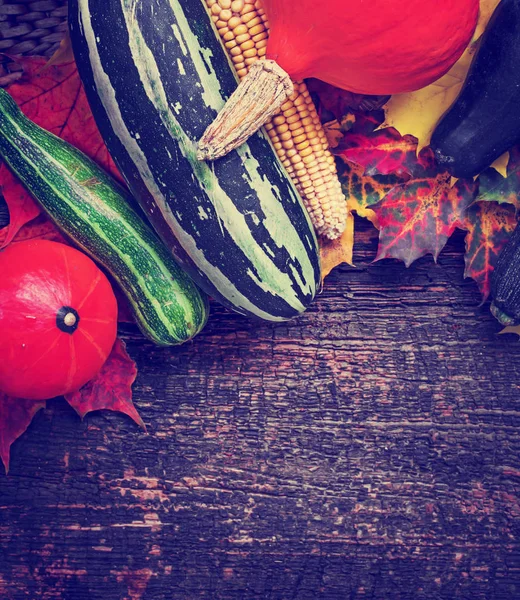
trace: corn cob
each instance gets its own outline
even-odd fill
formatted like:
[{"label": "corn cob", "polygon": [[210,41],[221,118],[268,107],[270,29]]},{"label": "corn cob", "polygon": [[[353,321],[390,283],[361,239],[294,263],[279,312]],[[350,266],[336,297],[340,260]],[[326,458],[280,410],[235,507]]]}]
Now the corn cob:
[{"label": "corn cob", "polygon": [[[329,239],[335,239],[341,236],[347,224],[347,204],[338,177],[334,158],[329,149],[327,139],[305,82],[294,82],[294,92],[282,106],[280,111],[265,126],[278,155],[295,184],[305,204],[317,233]],[[251,65],[265,57],[269,28],[268,22],[260,0],[206,0],[213,21],[228,52],[240,79],[246,76]]]}]

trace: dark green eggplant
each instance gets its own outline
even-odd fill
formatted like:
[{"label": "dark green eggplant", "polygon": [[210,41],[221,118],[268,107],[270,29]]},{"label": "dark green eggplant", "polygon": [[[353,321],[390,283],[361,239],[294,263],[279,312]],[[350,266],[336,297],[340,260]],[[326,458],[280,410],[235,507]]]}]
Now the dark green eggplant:
[{"label": "dark green eggplant", "polygon": [[520,224],[513,233],[508,243],[498,258],[497,264],[491,279],[491,290],[493,301],[491,308],[491,312],[500,323],[505,326],[516,325],[520,325]]},{"label": "dark green eggplant", "polygon": [[520,0],[502,0],[496,9],[483,36],[480,47],[473,61],[467,79],[457,100],[440,122],[433,135],[431,144],[439,164],[457,178],[470,178],[477,175],[513,146],[520,142]]}]

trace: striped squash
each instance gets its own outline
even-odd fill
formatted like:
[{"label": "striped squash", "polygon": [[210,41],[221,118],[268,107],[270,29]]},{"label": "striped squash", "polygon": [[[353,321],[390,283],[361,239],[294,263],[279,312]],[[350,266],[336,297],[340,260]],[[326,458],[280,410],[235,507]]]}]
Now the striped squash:
[{"label": "striped squash", "polygon": [[320,279],[319,252],[311,223],[298,194],[264,133],[259,133],[236,151],[213,163],[200,162],[196,156],[198,140],[237,86],[237,80],[202,0],[71,0],[69,10],[71,37],[76,60],[96,121],[112,155],[134,194],[162,239],[199,285],[217,300],[240,313],[274,321],[288,320],[306,309],[315,295]]},{"label": "striped squash", "polygon": [[128,193],[90,159],[76,148],[30,121],[21,111],[8,92],[0,87],[0,155],[42,206],[55,223],[83,249],[112,274],[127,297],[137,323],[143,333],[158,345],[167,346],[180,344],[192,338],[204,327],[208,317],[208,300],[176,263],[171,255],[151,229],[132,208]]}]

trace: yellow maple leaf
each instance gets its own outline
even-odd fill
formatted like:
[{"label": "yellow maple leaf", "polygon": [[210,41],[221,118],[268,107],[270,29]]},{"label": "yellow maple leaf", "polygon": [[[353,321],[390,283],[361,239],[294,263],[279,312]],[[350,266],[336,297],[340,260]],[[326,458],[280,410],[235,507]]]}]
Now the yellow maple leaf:
[{"label": "yellow maple leaf", "polygon": [[394,95],[385,106],[385,121],[380,127],[395,127],[401,135],[410,134],[416,137],[419,141],[417,152],[430,143],[431,136],[440,119],[453,103],[459,94],[465,80],[479,41],[493,12],[500,0],[481,0],[479,22],[472,40],[462,57],[446,75],[432,84],[418,91]]}]

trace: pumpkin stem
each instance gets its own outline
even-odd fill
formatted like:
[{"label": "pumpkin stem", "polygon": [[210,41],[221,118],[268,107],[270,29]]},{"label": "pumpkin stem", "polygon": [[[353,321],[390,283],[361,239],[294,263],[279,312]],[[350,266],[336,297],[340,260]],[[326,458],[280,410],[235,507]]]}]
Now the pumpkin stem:
[{"label": "pumpkin stem", "polygon": [[199,143],[197,156],[198,160],[215,160],[224,156],[241,145],[277,113],[286,100],[294,93],[294,87],[290,77],[275,61],[267,59],[258,61],[251,65],[249,72],[243,79],[213,123],[207,128]]},{"label": "pumpkin stem", "polygon": [[77,320],[75,315],[73,313],[69,312],[64,318],[64,323],[67,327],[71,327],[75,324]]},{"label": "pumpkin stem", "polygon": [[80,319],[78,312],[74,308],[67,306],[62,306],[58,311],[56,317],[56,324],[58,328],[64,333],[73,334],[78,327]]}]

